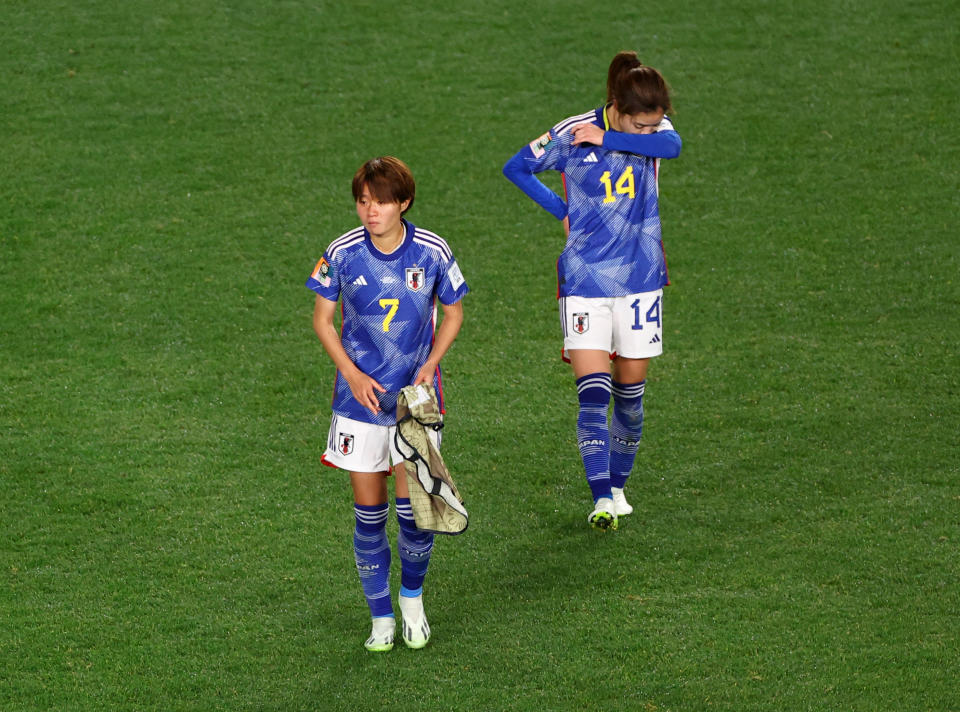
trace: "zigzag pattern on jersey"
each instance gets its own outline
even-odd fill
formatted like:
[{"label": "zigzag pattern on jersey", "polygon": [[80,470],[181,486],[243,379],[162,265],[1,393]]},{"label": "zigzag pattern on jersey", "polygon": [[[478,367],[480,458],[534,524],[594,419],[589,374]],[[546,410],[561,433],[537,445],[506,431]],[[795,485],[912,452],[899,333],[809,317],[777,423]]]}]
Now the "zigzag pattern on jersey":
[{"label": "zigzag pattern on jersey", "polygon": [[[444,269],[453,259],[452,250],[443,237],[404,221],[408,234],[407,242],[391,255],[376,254],[367,248],[366,233],[362,227],[346,233],[331,244],[327,254],[334,268],[340,291],[344,327],[340,338],[354,363],[384,386],[388,392],[379,396],[382,412],[375,415],[355,405],[345,379],[337,378],[335,404],[349,404],[349,417],[382,425],[393,425],[398,390],[411,382],[417,369],[426,359],[432,345],[436,316],[435,298],[445,277]],[[424,269],[420,289],[408,289],[406,269],[415,267]]]},{"label": "zigzag pattern on jersey", "polygon": [[[379,416],[370,416],[378,424],[392,426],[399,388],[411,382],[417,367],[425,361],[430,351],[435,323],[435,311],[433,300],[435,270],[428,262],[420,261],[420,266],[424,267],[424,284],[417,293],[407,289],[402,262],[370,259],[362,262],[370,286],[344,285],[344,291],[352,291],[352,297],[342,301],[344,323],[350,324],[350,330],[344,333],[342,338],[350,356],[364,371],[378,380],[389,392],[379,395],[382,412]],[[383,331],[388,307],[381,306],[383,299],[396,299],[399,307],[389,324],[389,331]],[[349,392],[349,384],[338,382],[342,397],[346,398]]]},{"label": "zigzag pattern on jersey", "polygon": [[[666,279],[662,245],[654,160],[630,154],[593,149],[601,158],[599,163],[584,163],[581,159],[582,149],[570,146],[565,168],[572,229],[561,257],[562,272],[568,281],[563,287],[564,293],[588,296],[616,296],[658,289]],[[606,180],[614,183],[632,167],[635,196],[633,200],[619,199],[599,211],[599,198],[586,193],[584,186],[599,186]],[[640,264],[647,268],[638,273]],[[627,241],[624,236],[636,236]]]}]

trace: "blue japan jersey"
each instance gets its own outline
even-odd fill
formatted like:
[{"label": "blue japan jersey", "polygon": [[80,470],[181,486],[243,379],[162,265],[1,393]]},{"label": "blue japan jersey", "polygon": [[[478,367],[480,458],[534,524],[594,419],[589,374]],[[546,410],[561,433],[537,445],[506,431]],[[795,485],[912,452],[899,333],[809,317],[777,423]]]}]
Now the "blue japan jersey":
[{"label": "blue japan jersey", "polygon": [[[660,159],[588,144],[573,145],[572,127],[582,123],[593,123],[609,131],[603,107],[566,119],[521,151],[516,158],[522,160],[523,170],[532,174],[551,169],[563,172],[567,196],[566,206],[570,229],[565,247],[558,260],[559,296],[612,297],[657,290],[668,283],[666,262],[662,242],[658,203],[657,173]],[[670,121],[664,118],[657,131],[673,131]],[[550,196],[546,196],[545,207],[556,215],[558,206],[549,204]]]},{"label": "blue japan jersey", "polygon": [[[388,392],[379,395],[381,412],[376,416],[355,400],[346,381],[338,372],[334,390],[333,412],[360,421],[381,425],[395,425],[396,403],[400,389],[411,384],[418,371],[426,361],[433,344],[436,319],[436,298],[446,305],[457,303],[469,290],[449,246],[443,238],[403,220],[406,234],[400,247],[386,255],[374,246],[366,229],[359,227],[339,237],[331,243],[306,283],[307,287],[330,301],[340,300],[342,312],[341,342],[350,359],[365,373],[382,385]],[[443,406],[439,368],[433,381]]]}]

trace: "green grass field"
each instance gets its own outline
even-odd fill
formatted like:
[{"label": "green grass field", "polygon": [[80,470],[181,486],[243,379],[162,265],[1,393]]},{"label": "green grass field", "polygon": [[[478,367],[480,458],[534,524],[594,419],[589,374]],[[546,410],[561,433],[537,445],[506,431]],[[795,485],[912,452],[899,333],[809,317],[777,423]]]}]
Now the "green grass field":
[{"label": "green grass field", "polygon": [[[683,3],[666,6],[591,7],[572,2],[351,3],[235,0],[80,2],[6,0],[0,12],[3,158],[0,170],[0,710],[22,710],[960,710],[960,395],[958,254],[960,7],[946,0]],[[352,562],[352,500],[345,475],[320,466],[334,371],[311,330],[312,296],[302,285],[327,242],[357,224],[348,183],[362,160],[389,152],[409,163],[419,184],[411,219],[449,238],[472,289],[460,338],[444,363],[448,407],[445,453],[473,515],[466,535],[438,540],[425,593],[434,638],[424,651],[364,652],[368,616]],[[672,282],[666,295],[665,350],[647,382],[645,439],[628,490],[637,511],[613,534],[587,529],[588,493],[575,447],[575,385],[559,354],[554,263],[563,243],[560,226],[501,177],[502,162],[557,121],[601,103],[607,64],[619,49],[635,49],[671,81],[684,153],[662,167],[661,210]]]}]

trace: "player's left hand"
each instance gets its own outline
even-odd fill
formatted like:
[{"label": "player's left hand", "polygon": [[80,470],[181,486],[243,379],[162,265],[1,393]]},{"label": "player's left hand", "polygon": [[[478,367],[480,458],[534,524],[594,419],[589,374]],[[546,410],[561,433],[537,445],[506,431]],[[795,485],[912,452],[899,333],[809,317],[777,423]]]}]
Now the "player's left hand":
[{"label": "player's left hand", "polygon": [[436,373],[437,365],[427,362],[418,372],[413,383],[414,386],[424,384],[432,384]]},{"label": "player's left hand", "polygon": [[574,126],[571,131],[573,138],[572,145],[580,145],[585,143],[602,146],[604,130],[592,123],[585,123]]}]

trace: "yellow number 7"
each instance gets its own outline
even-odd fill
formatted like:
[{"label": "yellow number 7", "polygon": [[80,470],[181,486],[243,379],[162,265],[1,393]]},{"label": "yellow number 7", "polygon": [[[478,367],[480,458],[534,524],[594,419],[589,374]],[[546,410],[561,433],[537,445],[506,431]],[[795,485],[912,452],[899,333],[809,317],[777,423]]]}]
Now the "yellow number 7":
[{"label": "yellow number 7", "polygon": [[399,299],[393,298],[386,298],[378,300],[381,308],[385,308],[389,307],[389,311],[383,321],[383,332],[388,332],[389,326],[399,307]]}]

